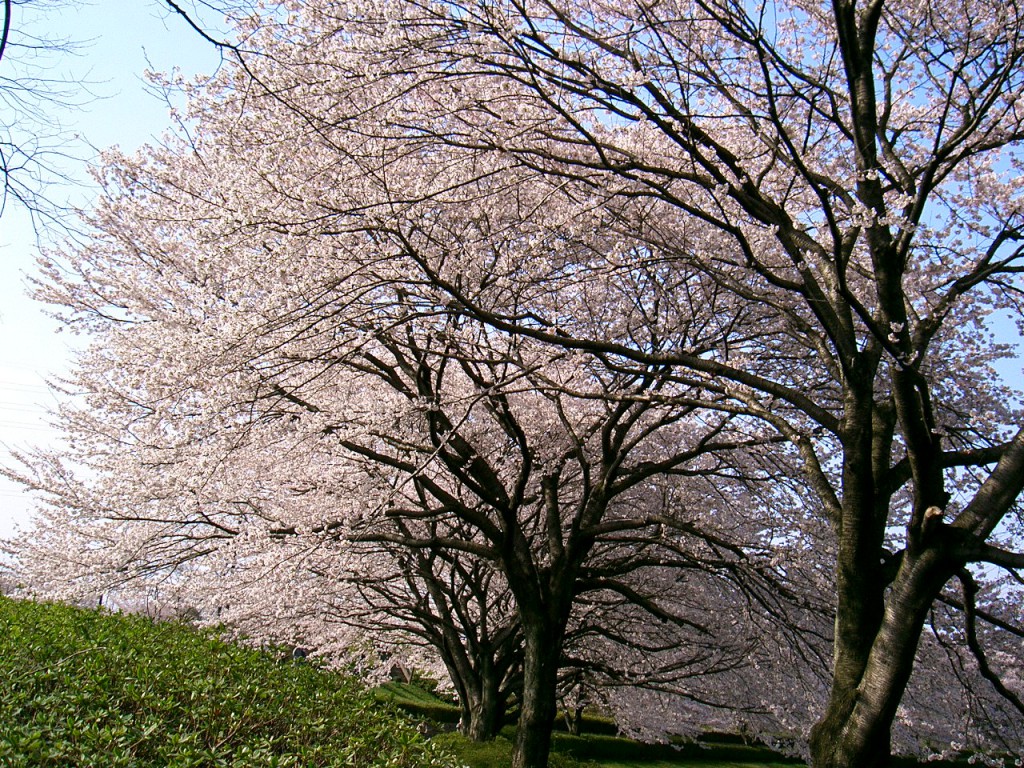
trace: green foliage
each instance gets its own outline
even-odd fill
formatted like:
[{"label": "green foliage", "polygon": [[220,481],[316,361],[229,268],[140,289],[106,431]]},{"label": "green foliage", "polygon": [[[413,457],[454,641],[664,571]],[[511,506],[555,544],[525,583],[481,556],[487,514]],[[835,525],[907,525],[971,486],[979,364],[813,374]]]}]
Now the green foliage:
[{"label": "green foliage", "polygon": [[304,663],[281,662],[260,651],[230,645],[178,625],[154,623],[144,618],[96,613],[57,605],[43,605],[0,598],[0,764],[8,768],[39,768],[73,766],[80,768],[328,768],[354,765],[381,768],[421,768],[451,765],[435,745],[427,744],[412,724],[362,690],[357,682]]}]

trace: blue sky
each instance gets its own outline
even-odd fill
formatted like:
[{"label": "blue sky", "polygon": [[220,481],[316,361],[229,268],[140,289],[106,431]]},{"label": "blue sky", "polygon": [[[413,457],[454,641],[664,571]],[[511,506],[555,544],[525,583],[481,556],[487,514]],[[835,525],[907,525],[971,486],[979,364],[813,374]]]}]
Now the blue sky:
[{"label": "blue sky", "polygon": [[[95,155],[94,149],[117,145],[130,151],[164,132],[170,126],[165,104],[145,86],[144,70],[168,71],[177,68],[189,75],[214,71],[220,60],[218,52],[157,0],[95,0],[90,3],[69,1],[63,5],[44,4],[27,19],[50,39],[66,39],[78,44],[74,53],[51,53],[47,59],[48,74],[60,79],[88,83],[79,110],[50,106],[47,117],[73,137],[68,142],[69,153],[80,159],[64,162],[64,171],[82,185],[50,188],[51,197],[87,202],[91,194],[88,186],[87,161]],[[26,295],[26,274],[32,273],[37,252],[36,239],[29,216],[10,204],[0,218],[0,463],[8,463],[9,449],[48,443],[56,438],[46,423],[46,410],[54,401],[45,384],[46,378],[58,375],[68,365],[74,340],[58,330],[41,307]],[[28,521],[31,502],[20,487],[0,477],[0,539]],[[0,64],[0,75],[9,74],[18,50],[9,50]],[[27,22],[16,4],[13,26]]]}]

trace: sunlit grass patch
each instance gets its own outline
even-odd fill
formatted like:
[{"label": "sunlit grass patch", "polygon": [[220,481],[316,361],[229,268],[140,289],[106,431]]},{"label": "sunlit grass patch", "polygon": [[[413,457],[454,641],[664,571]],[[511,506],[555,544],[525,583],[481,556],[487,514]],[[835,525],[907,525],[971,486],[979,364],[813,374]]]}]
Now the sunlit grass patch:
[{"label": "sunlit grass patch", "polygon": [[376,700],[354,680],[304,663],[283,662],[273,655],[227,643],[179,625],[153,622],[144,618],[0,599],[0,764],[8,768],[86,767],[125,768],[208,766],[231,768],[330,768],[350,765],[407,768],[445,765],[410,722]]}]

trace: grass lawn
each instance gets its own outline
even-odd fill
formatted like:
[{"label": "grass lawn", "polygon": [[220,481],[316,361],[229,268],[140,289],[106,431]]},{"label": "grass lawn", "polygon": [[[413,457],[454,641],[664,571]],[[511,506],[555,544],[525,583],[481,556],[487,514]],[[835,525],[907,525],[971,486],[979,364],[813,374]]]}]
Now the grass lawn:
[{"label": "grass lawn", "polygon": [[[712,743],[704,746],[689,744],[676,748],[668,745],[647,745],[614,735],[615,725],[607,718],[584,716],[585,735],[578,737],[557,730],[553,736],[551,768],[698,768],[799,768],[803,764],[778,755],[763,747],[735,742]],[[459,710],[449,702],[417,685],[392,682],[375,689],[375,695],[382,700],[395,704],[416,716],[452,729],[458,720]],[[508,725],[494,742],[482,744],[473,743],[454,733],[444,733],[434,737],[470,768],[506,768],[510,764],[514,728]]]},{"label": "grass lawn", "polygon": [[[688,743],[679,747],[642,744],[626,738],[592,734],[574,737],[564,733],[554,733],[550,768],[805,768],[803,762],[777,754],[763,746],[734,743],[712,743],[702,746]],[[509,768],[514,730],[507,727],[496,741],[485,744],[473,743],[454,733],[442,734],[433,738],[469,768]],[[968,761],[935,761],[919,763],[909,758],[893,757],[893,768],[968,768]]]},{"label": "grass lawn", "polygon": [[[590,734],[577,737],[557,732],[553,739],[551,768],[799,768],[801,764],[777,755],[762,747],[735,745],[713,745],[707,748],[689,744],[679,749],[664,745],[644,745],[625,738]],[[455,733],[444,733],[433,738],[456,756],[470,768],[506,768],[510,763],[514,731],[507,727],[497,740],[482,744],[473,743]]]},{"label": "grass lawn", "polygon": [[603,768],[731,768],[793,768],[794,763],[775,763],[723,762],[719,761],[697,762],[690,760],[679,762],[659,761],[654,762],[640,761],[617,761],[596,763]]}]

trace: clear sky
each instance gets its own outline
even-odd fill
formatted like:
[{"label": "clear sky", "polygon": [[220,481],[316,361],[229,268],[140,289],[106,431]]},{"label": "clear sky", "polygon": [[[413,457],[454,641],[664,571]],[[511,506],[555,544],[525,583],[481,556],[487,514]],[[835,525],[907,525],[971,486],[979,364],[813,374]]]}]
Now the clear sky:
[{"label": "clear sky", "polygon": [[[115,144],[133,150],[165,131],[169,125],[166,105],[147,88],[143,75],[146,70],[165,71],[177,68],[189,75],[214,71],[220,60],[218,52],[157,0],[94,0],[90,3],[68,0],[62,5],[39,8],[30,19],[50,39],[66,39],[80,44],[74,53],[54,53],[47,59],[54,77],[88,84],[79,110],[48,106],[47,117],[69,134],[79,134],[82,139],[69,141],[68,151],[81,160],[64,162],[65,172],[81,182],[83,188],[61,187],[49,190],[52,197],[80,202],[89,200],[87,161],[96,154],[91,147],[104,148]],[[10,450],[50,442],[56,437],[47,425],[46,409],[54,403],[45,382],[67,367],[74,339],[62,334],[40,305],[27,296],[26,276],[32,272],[38,251],[31,221],[18,207],[9,204],[0,219],[0,463],[10,464]],[[31,501],[18,485],[0,477],[0,539],[29,520]],[[16,51],[9,50],[0,64],[0,75],[9,74]],[[25,20],[16,4],[13,26]]]}]

